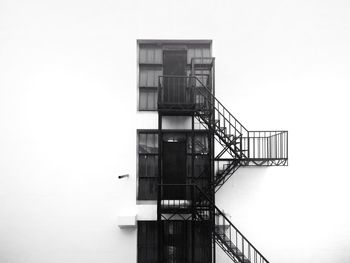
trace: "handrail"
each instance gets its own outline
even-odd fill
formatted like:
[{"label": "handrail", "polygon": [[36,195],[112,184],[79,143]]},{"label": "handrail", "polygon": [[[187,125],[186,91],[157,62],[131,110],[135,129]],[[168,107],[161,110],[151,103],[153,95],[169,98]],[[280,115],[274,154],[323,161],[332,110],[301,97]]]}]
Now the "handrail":
[{"label": "handrail", "polygon": [[251,247],[258,253],[260,257],[266,261],[268,263],[267,259],[260,253],[258,249],[255,248],[255,247],[232,223],[225,215],[211,200],[198,186],[193,184],[192,186],[193,186],[207,199],[219,213],[230,225],[230,226],[234,228]]},{"label": "handrail", "polygon": [[[288,160],[288,131],[280,131],[249,131],[248,137],[243,137],[242,140],[243,149],[249,149],[248,155],[247,155],[249,159],[259,159],[274,160],[283,159]],[[286,163],[284,161],[283,165]]]},{"label": "handrail", "polygon": [[[158,77],[158,106],[167,109],[194,110],[199,112],[199,117],[206,128],[212,125],[216,132],[218,139],[224,150],[228,149],[233,158],[248,159],[257,159],[260,163],[247,162],[246,165],[254,164],[259,165],[270,164],[267,162],[261,162],[264,160],[275,159],[288,159],[288,131],[282,130],[256,130],[250,131],[236,118],[231,113],[214,95],[211,91],[210,85],[201,79],[200,75],[193,74],[189,76],[179,75],[166,75]],[[163,88],[169,86],[169,90],[166,96]],[[286,162],[276,164],[285,166]],[[208,81],[210,77],[207,73],[202,76],[209,76]],[[209,111],[212,108],[214,112]]]},{"label": "handrail", "polygon": [[[200,195],[204,197],[209,204],[213,207],[215,211],[215,215],[218,215],[222,217],[229,225],[231,227],[239,234],[242,239],[243,245],[244,246],[244,241],[250,247],[258,254],[260,258],[264,260],[264,262],[269,263],[269,262],[260,252],[242,233],[242,232],[238,230],[222,211],[218,208],[208,195],[201,190],[196,184],[158,184],[158,187],[164,187],[162,186],[169,187],[173,186],[176,187],[191,187],[191,188],[196,190]],[[242,253],[243,257],[247,257],[248,258],[246,254],[244,254],[244,247],[243,247],[242,251],[239,251]],[[241,256],[235,255],[239,258]],[[215,234],[215,229],[214,232]]]},{"label": "handrail", "polygon": [[[197,81],[202,86],[200,87],[205,89],[205,90],[209,95],[222,109],[224,111],[225,111],[223,114],[218,108],[217,111],[238,133],[242,134],[243,133],[232,124],[230,119],[227,119],[224,114],[226,112],[229,116],[231,118],[240,126],[241,126],[244,131],[248,133],[248,131],[243,124],[234,117],[221,102],[217,99],[200,79],[196,76],[171,75],[163,75],[158,77],[159,88],[162,88],[161,79],[171,78],[178,79],[193,79]],[[211,99],[207,101],[212,104]],[[204,96],[202,92],[199,90],[202,94]],[[215,102],[213,106],[215,107]],[[197,88],[199,87],[194,87]]]},{"label": "handrail", "polygon": [[248,129],[246,129],[244,125],[235,118],[220,101],[216,98],[208,88],[203,84],[201,80],[200,80],[195,76],[191,76],[194,77],[202,86],[202,87],[206,89],[206,90],[212,98],[214,98],[215,101],[218,102],[219,105],[231,116],[232,116],[232,117],[248,134]]},{"label": "handrail", "polygon": [[289,132],[286,130],[249,130],[250,133],[255,132],[274,132],[278,133]]}]

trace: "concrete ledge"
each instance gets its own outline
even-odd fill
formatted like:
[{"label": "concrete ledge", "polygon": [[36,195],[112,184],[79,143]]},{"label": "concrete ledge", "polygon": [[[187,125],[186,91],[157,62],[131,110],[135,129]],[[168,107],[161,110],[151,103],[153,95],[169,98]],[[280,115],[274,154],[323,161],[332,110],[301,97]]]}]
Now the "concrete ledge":
[{"label": "concrete ledge", "polygon": [[117,225],[121,228],[136,228],[136,215],[120,215],[122,216],[118,216],[117,221]]}]

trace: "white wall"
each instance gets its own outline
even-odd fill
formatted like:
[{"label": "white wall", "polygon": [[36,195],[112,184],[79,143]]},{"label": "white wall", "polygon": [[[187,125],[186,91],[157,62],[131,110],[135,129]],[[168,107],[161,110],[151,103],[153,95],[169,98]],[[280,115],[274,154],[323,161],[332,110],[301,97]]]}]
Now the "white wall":
[{"label": "white wall", "polygon": [[[213,39],[213,52],[216,57],[217,95],[230,110],[250,129],[289,129],[290,167],[241,169],[218,193],[218,205],[232,215],[232,220],[261,251],[273,262],[285,263],[300,262],[350,262],[350,230],[348,162],[349,132],[348,116],[349,108],[347,89],[350,83],[350,22],[348,1],[209,1],[64,1],[0,1],[0,262],[30,263],[65,262],[136,262],[136,230],[119,230],[115,224],[118,213],[135,213],[136,128],[152,128],[149,120],[156,120],[149,113],[136,114],[136,38],[198,38]],[[130,173],[130,180],[117,180],[117,174]],[[227,262],[226,256],[219,253],[219,262]]]}]

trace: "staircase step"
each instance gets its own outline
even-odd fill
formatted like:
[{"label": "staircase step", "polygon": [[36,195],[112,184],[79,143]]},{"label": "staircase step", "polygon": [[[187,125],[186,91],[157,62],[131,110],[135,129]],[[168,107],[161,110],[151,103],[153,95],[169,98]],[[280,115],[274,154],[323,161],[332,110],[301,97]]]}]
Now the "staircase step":
[{"label": "staircase step", "polygon": [[216,173],[216,177],[221,177],[223,174],[225,170],[220,170]]}]

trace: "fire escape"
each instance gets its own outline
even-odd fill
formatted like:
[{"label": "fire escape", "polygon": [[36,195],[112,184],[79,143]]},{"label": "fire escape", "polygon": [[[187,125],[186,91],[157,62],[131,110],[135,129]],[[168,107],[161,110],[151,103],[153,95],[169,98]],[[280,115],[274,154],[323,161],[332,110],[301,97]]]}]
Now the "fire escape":
[{"label": "fire escape", "polygon": [[[191,116],[193,121],[192,130],[199,129],[206,130],[211,138],[208,146],[202,145],[195,145],[193,140],[193,147],[210,147],[210,181],[205,187],[197,185],[194,181],[190,183],[178,184],[165,183],[161,176],[159,177],[157,209],[159,229],[163,229],[164,222],[170,220],[187,220],[207,226],[210,237],[212,262],[215,262],[215,243],[236,263],[265,263],[269,262],[257,248],[249,241],[215,204],[215,194],[232,176],[240,166],[284,166],[288,164],[288,131],[250,131],[239,121],[230,112],[215,96],[215,58],[209,57],[207,58],[192,58],[190,74],[182,75],[165,75],[159,77],[158,95],[159,130],[162,129],[161,116],[166,115],[172,115],[179,116],[184,115]],[[162,244],[166,243],[166,234],[159,230],[159,262],[166,262],[166,256]],[[159,159],[159,174],[162,174],[162,163]]]}]

